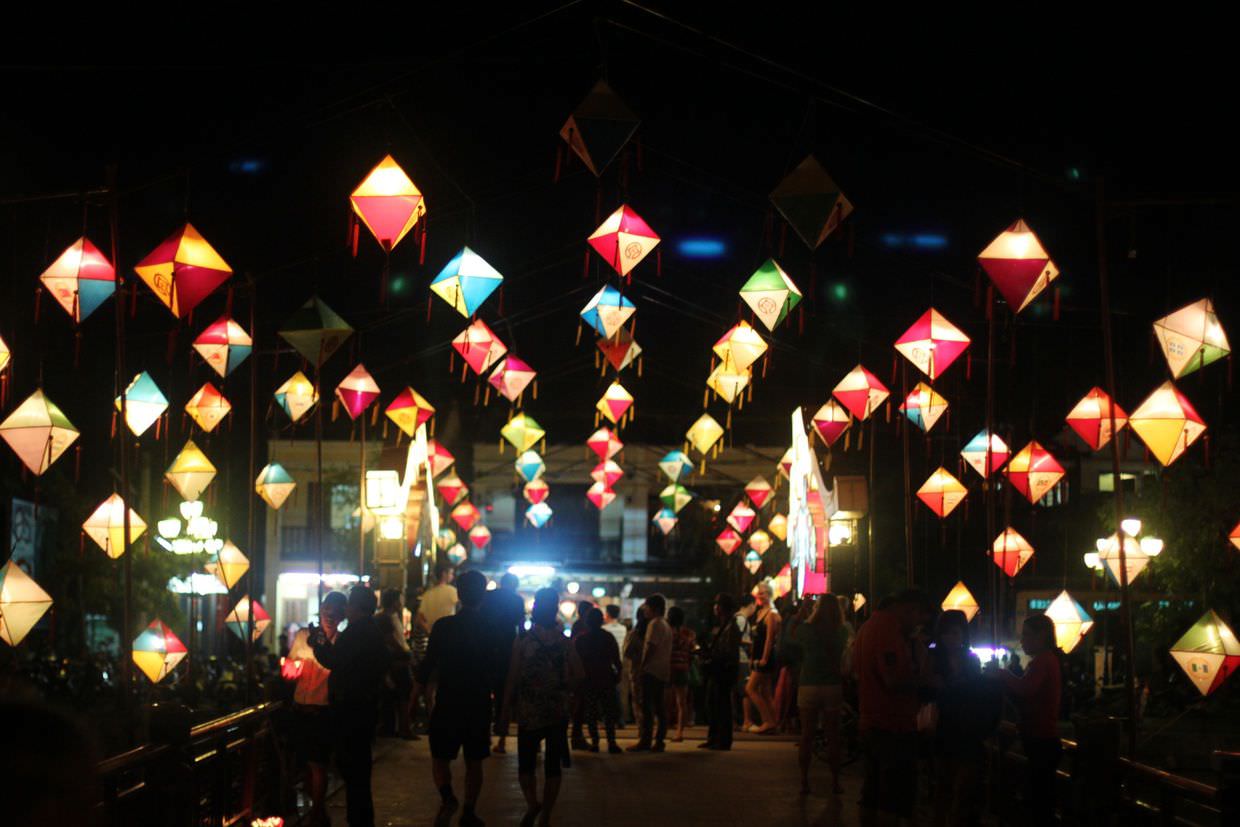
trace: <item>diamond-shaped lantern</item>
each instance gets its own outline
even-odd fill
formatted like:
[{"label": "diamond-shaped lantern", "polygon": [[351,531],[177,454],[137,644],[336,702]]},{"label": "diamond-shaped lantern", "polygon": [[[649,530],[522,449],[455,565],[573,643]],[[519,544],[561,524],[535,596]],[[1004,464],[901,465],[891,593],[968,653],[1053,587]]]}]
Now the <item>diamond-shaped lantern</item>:
[{"label": "diamond-shaped lantern", "polygon": [[132,658],[134,663],[153,684],[159,683],[186,657],[188,651],[183,642],[161,621],[156,618],[132,643]]},{"label": "diamond-shaped lantern", "polygon": [[545,431],[536,420],[524,414],[519,414],[506,423],[501,429],[501,436],[519,452],[524,452],[532,448],[545,437]]},{"label": "diamond-shaped lantern", "polygon": [[79,432],[58,407],[40,390],[36,390],[0,423],[0,435],[28,469],[37,475],[43,474],[78,438]]},{"label": "diamond-shaped lantern", "polygon": [[626,276],[659,244],[660,238],[640,216],[627,205],[622,205],[599,226],[588,238],[588,242],[619,275]]},{"label": "diamond-shaped lantern", "polygon": [[691,426],[686,433],[686,438],[691,446],[701,454],[705,455],[718,443],[724,433],[723,427],[709,414],[704,413]]},{"label": "diamond-shaped lantern", "polygon": [[[167,399],[148,373],[144,371],[133,377],[124,394],[125,422],[134,436],[140,436],[155,423],[168,407]],[[114,404],[117,412],[122,411],[122,397],[117,397]]]},{"label": "diamond-shaped lantern", "polygon": [[435,413],[435,409],[424,397],[411,387],[405,387],[385,409],[385,414],[405,435],[410,437],[414,436],[418,427],[428,422]]},{"label": "diamond-shaped lantern", "polygon": [[195,501],[210,484],[216,475],[217,469],[190,438],[165,472],[165,477],[184,500]]},{"label": "diamond-shaped lantern", "polygon": [[29,632],[52,605],[52,599],[26,572],[15,560],[10,559],[0,570],[0,639],[12,646],[18,646]]},{"label": "diamond-shaped lantern", "polygon": [[463,316],[467,318],[473,316],[489,296],[502,284],[504,277],[478,254],[466,246],[451,259],[430,284],[430,289]]},{"label": "diamond-shaped lantern", "polygon": [[684,486],[677,483],[673,483],[665,487],[660,493],[660,499],[664,506],[671,509],[674,513],[678,514],[688,503],[692,501],[693,495]]},{"label": "diamond-shaped lantern", "polygon": [[[128,544],[124,542],[124,517],[125,503],[121,497],[114,493],[100,504],[97,508],[84,522],[82,527],[85,534],[89,537],[112,559],[118,558],[125,553]],[[129,545],[137,540],[146,529],[146,524],[134,509],[129,508]]]},{"label": "diamond-shaped lantern", "polygon": [[601,483],[607,488],[611,488],[623,477],[624,472],[620,465],[611,460],[607,460],[595,466],[591,473],[591,478],[597,483]]},{"label": "diamond-shaped lantern", "polygon": [[740,296],[769,331],[773,331],[789,314],[803,298],[800,291],[780,265],[772,259],[768,259],[757,269],[740,289]]},{"label": "diamond-shaped lantern", "polygon": [[587,440],[587,445],[601,461],[612,458],[623,449],[623,443],[610,428],[604,426],[593,433]]},{"label": "diamond-shaped lantern", "polygon": [[976,600],[963,581],[958,581],[941,603],[941,607],[943,611],[955,610],[962,611],[969,622],[978,614],[980,607]]},{"label": "diamond-shaped lantern", "polygon": [[916,321],[895,343],[895,349],[934,382],[969,346],[971,339],[936,310],[932,308]]},{"label": "diamond-shaped lantern", "polygon": [[528,450],[521,453],[515,461],[514,467],[518,475],[526,482],[530,482],[542,475],[546,469],[545,463],[537,451]]},{"label": "diamond-shaped lantern", "polygon": [[430,466],[432,478],[436,478],[454,464],[456,457],[437,440],[429,440],[428,445],[428,462]]},{"label": "diamond-shaped lantern", "polygon": [[[987,441],[987,431],[984,429],[976,434],[965,446],[961,451],[961,456],[970,467],[985,478],[1001,468],[1007,461],[1011,453],[1008,445],[996,434],[991,435]],[[987,454],[989,446],[989,469],[987,465]]]},{"label": "diamond-shaped lantern", "polygon": [[462,530],[467,531],[471,530],[481,519],[481,515],[477,508],[469,501],[465,501],[456,506],[452,511],[450,516]]},{"label": "diamond-shaped lantern", "polygon": [[240,639],[245,640],[251,617],[251,610],[253,614],[253,640],[258,640],[270,624],[270,616],[258,601],[251,601],[250,595],[244,595],[226,617],[225,624]]},{"label": "diamond-shaped lantern", "polygon": [[175,317],[180,318],[188,314],[212,292],[231,277],[232,269],[191,224],[187,224],[173,234],[134,267],[138,275]]},{"label": "diamond-shaped lantern", "polygon": [[612,338],[597,338],[596,343],[599,350],[612,368],[619,372],[633,364],[641,355],[642,349],[627,329],[621,327]]},{"label": "diamond-shaped lantern", "polygon": [[1230,354],[1229,342],[1210,299],[1203,299],[1184,307],[1153,323],[1154,331],[1173,377],[1179,379]]},{"label": "diamond-shaped lantern", "polygon": [[748,542],[750,549],[761,555],[766,553],[772,545],[772,541],[770,535],[765,531],[760,529],[755,531],[748,537]]},{"label": "diamond-shaped lantern", "polygon": [[1149,564],[1151,557],[1142,547],[1136,538],[1125,534],[1123,545],[1124,554],[1121,562],[1119,534],[1115,533],[1108,538],[1099,542],[1097,546],[1098,560],[1107,570],[1114,583],[1119,586],[1126,568],[1127,582],[1131,585]]},{"label": "diamond-shaped lantern", "polygon": [[1031,504],[1035,504],[1059,482],[1065,474],[1064,469],[1050,453],[1036,441],[1032,441],[1011,458],[1004,472],[1012,486],[1025,496]]},{"label": "diamond-shaped lantern", "polygon": [[616,493],[601,482],[595,482],[588,489],[586,495],[588,500],[600,511],[604,509],[616,499]]},{"label": "diamond-shaped lantern", "polygon": [[468,552],[462,544],[456,543],[447,549],[446,556],[449,563],[453,566],[458,566],[465,562],[468,558]]},{"label": "diamond-shaped lantern", "polygon": [[605,169],[619,153],[637,129],[640,122],[637,116],[618,96],[605,81],[599,80],[567,119],[560,131],[560,136],[581,160],[595,177],[600,177]]},{"label": "diamond-shaped lantern", "polygon": [[753,504],[755,509],[761,509],[769,501],[773,494],[773,487],[760,475],[753,478],[745,487],[745,493]]},{"label": "diamond-shaped lantern", "polygon": [[537,504],[546,500],[549,494],[549,486],[543,479],[539,478],[526,483],[523,489],[523,497],[531,504]]},{"label": "diamond-shaped lantern", "polygon": [[452,473],[441,477],[436,484],[436,489],[439,494],[449,506],[455,506],[468,494],[469,489],[465,482],[456,474]]},{"label": "diamond-shaped lantern", "polygon": [[250,562],[248,557],[230,540],[225,542],[223,546],[211,561],[204,566],[205,570],[216,577],[227,589],[232,589],[239,583],[241,579],[250,569]]},{"label": "diamond-shaped lantern", "polygon": [[1129,418],[1129,425],[1145,444],[1153,456],[1164,466],[1169,465],[1181,456],[1206,430],[1207,426],[1185,395],[1172,382],[1167,381],[1142,402]]},{"label": "diamond-shaped lantern", "polygon": [[353,333],[352,327],[317,297],[312,297],[287,320],[278,332],[279,336],[291,345],[303,358],[316,367],[321,367]]},{"label": "diamond-shaped lantern", "polygon": [[665,507],[659,510],[653,517],[652,522],[660,531],[665,536],[669,534],[675,527],[678,522],[678,516],[672,509]]},{"label": "diamond-shaped lantern", "polygon": [[1044,613],[1054,623],[1057,647],[1066,653],[1070,653],[1092,628],[1094,622],[1084,608],[1065,589],[1053,600]]},{"label": "diamond-shaped lantern", "polygon": [[785,452],[777,464],[777,469],[780,475],[785,479],[789,478],[794,459],[794,450],[790,447]]},{"label": "diamond-shaped lantern", "polygon": [[767,530],[781,541],[785,541],[787,537],[788,522],[785,514],[776,513],[770,520],[767,526]]},{"label": "diamond-shaped lantern", "polygon": [[706,381],[707,387],[729,404],[735,402],[750,382],[751,376],[749,369],[738,372],[721,362],[711,372]]},{"label": "diamond-shaped lantern", "polygon": [[510,353],[499,362],[488,378],[489,384],[493,387],[506,399],[511,402],[516,402],[522,395],[524,391],[537,376],[537,372],[526,362]]},{"label": "diamond-shaped lantern", "polygon": [[2,374],[9,365],[11,358],[11,352],[8,346],[1,336],[0,339],[0,374]]},{"label": "diamond-shaped lantern", "polygon": [[78,323],[85,319],[116,291],[116,274],[112,263],[89,239],[82,237],[67,248],[40,276],[40,281],[61,307]]},{"label": "diamond-shaped lantern", "polygon": [[370,231],[383,250],[389,252],[400,242],[426,212],[425,200],[421,192],[391,155],[386,155],[370,172],[350,195],[350,202],[353,212]]},{"label": "diamond-shaped lantern", "polygon": [[939,518],[946,518],[967,496],[967,488],[949,472],[945,468],[941,467],[934,471],[917,492],[917,497],[930,508]]},{"label": "diamond-shaped lantern", "polygon": [[363,364],[359,363],[337,386],[335,391],[336,397],[352,420],[356,420],[380,394],[380,388]]},{"label": "diamond-shaped lantern", "polygon": [[618,289],[610,285],[605,285],[591,299],[579,314],[583,321],[603,337],[609,339],[617,334],[623,326],[635,312],[636,308],[632,302],[621,294]]},{"label": "diamond-shaped lantern", "polygon": [[486,547],[491,541],[492,537],[492,533],[487,526],[479,524],[475,526],[470,530],[468,535],[471,543],[475,548],[480,551]]},{"label": "diamond-shaped lantern", "polygon": [[265,466],[260,472],[256,480],[255,490],[259,497],[270,507],[277,510],[282,506],[295,489],[297,484],[295,480],[287,470],[279,462],[272,462]]},{"label": "diamond-shaped lantern", "polygon": [[737,502],[726,519],[727,523],[734,528],[741,534],[745,534],[754,522],[756,518],[756,512],[742,501]]},{"label": "diamond-shaped lantern", "polygon": [[852,211],[854,207],[814,155],[809,155],[777,185],[770,195],[771,202],[810,250],[817,249]]},{"label": "diamond-shaped lantern", "polygon": [[629,415],[634,402],[633,396],[618,382],[613,382],[605,391],[603,395],[596,404],[596,410],[608,421],[620,427],[627,423],[626,415]]},{"label": "diamond-shaped lantern", "polygon": [[1171,655],[1203,696],[1208,695],[1220,687],[1232,673],[1240,669],[1240,643],[1232,629],[1211,609],[1197,621],[1170,649]]},{"label": "diamond-shaped lantern", "polygon": [[525,517],[530,524],[535,528],[543,528],[553,515],[553,511],[549,505],[544,501],[540,501],[532,504],[526,510]]},{"label": "diamond-shaped lantern", "polygon": [[185,409],[190,418],[206,433],[212,432],[228,414],[231,410],[231,404],[212,383],[206,382],[191,398],[186,404]]},{"label": "diamond-shaped lantern", "polygon": [[1019,219],[992,241],[978,256],[979,263],[1014,312],[1019,313],[1026,307],[1051,283],[1059,276],[1059,270],[1043,247],[1040,241],[1023,219]]},{"label": "diamond-shaped lantern", "polygon": [[1014,577],[1020,570],[1034,555],[1034,550],[1030,543],[1013,528],[1007,527],[993,542],[990,555],[992,560],[1009,578]]},{"label": "diamond-shaped lantern", "polygon": [[221,377],[226,377],[251,354],[253,347],[252,337],[237,323],[226,315],[209,326],[194,340],[193,347],[210,367]]},{"label": "diamond-shaped lantern", "polygon": [[730,555],[743,544],[743,539],[733,528],[725,528],[716,538],[716,544],[726,555]]},{"label": "diamond-shaped lantern", "polygon": [[928,432],[947,410],[949,402],[925,382],[919,382],[911,391],[899,407],[900,412],[904,414],[909,421],[924,431]]},{"label": "diamond-shaped lantern", "polygon": [[827,446],[831,446],[847,431],[851,424],[851,417],[847,409],[834,399],[830,399],[822,405],[814,415],[811,423],[815,432]]},{"label": "diamond-shaped lantern", "polygon": [[744,560],[744,567],[752,574],[756,574],[762,568],[762,557],[757,551],[751,550],[746,553]]},{"label": "diamond-shaped lantern", "polygon": [[1111,426],[1112,406],[1116,431],[1121,430],[1128,424],[1128,416],[1118,405],[1114,405],[1109,395],[1100,388],[1096,387],[1088,392],[1073,408],[1066,417],[1066,422],[1092,450],[1097,451],[1107,444],[1112,436]]},{"label": "diamond-shaped lantern", "polygon": [[274,392],[274,399],[293,423],[297,422],[318,402],[318,394],[314,384],[299,370]]},{"label": "diamond-shaped lantern", "polygon": [[435,543],[436,547],[441,550],[445,550],[449,548],[457,542],[457,536],[455,531],[449,526],[442,527],[436,536]]},{"label": "diamond-shaped lantern", "polygon": [[1232,545],[1238,550],[1240,550],[1240,522],[1235,525],[1229,535],[1229,539]]},{"label": "diamond-shaped lantern", "polygon": [[834,397],[855,417],[860,420],[865,420],[884,403],[891,393],[882,382],[862,365],[858,365],[835,386],[832,392]]},{"label": "diamond-shaped lantern", "polygon": [[734,373],[743,373],[767,352],[768,346],[756,329],[746,321],[742,320],[735,325],[714,344],[713,350],[727,370]]},{"label": "diamond-shaped lantern", "polygon": [[507,352],[507,347],[481,319],[475,319],[470,325],[452,340],[452,347],[473,372],[481,376]]},{"label": "diamond-shaped lantern", "polygon": [[693,470],[693,462],[686,453],[680,450],[673,450],[664,455],[657,464],[659,468],[666,478],[674,483],[687,476]]}]

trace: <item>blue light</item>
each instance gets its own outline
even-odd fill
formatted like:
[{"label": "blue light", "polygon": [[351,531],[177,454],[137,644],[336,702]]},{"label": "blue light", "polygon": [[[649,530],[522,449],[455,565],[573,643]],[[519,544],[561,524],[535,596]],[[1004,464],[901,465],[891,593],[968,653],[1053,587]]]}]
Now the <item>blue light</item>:
[{"label": "blue light", "polygon": [[929,233],[913,235],[911,239],[913,246],[923,249],[942,249],[947,247],[947,239],[944,235]]},{"label": "blue light", "polygon": [[242,158],[232,161],[229,165],[229,172],[253,175],[263,171],[266,167],[266,161],[256,158]]},{"label": "blue light", "polygon": [[726,252],[726,245],[722,240],[713,238],[699,237],[697,238],[687,238],[677,242],[677,249],[681,257],[706,259],[721,258]]}]

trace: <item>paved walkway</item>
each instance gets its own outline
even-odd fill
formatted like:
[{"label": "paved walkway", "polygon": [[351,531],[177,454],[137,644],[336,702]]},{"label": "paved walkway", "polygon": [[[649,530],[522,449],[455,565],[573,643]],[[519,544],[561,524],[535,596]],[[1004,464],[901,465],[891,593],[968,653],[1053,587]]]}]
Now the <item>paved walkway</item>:
[{"label": "paved walkway", "polygon": [[[811,779],[815,792],[807,797],[799,797],[795,745],[791,739],[742,737],[730,753],[698,750],[705,731],[698,727],[682,744],[668,744],[668,753],[611,755],[573,752],[573,767],[566,770],[553,824],[565,827],[684,825],[787,827],[806,825],[856,825],[860,772],[859,763],[845,769],[844,796],[830,797],[829,772],[823,762],[816,762]],[[430,760],[426,738],[416,742],[379,741],[374,777],[377,824],[399,827],[432,825],[439,801],[430,777]],[[525,802],[517,785],[515,739],[509,739],[510,753],[487,759],[479,814],[490,827],[518,824]],[[331,799],[331,822],[339,827],[346,824],[342,791]],[[454,762],[454,785],[459,798],[463,787],[463,762]],[[622,747],[632,743],[636,732],[631,728],[621,734]]]}]

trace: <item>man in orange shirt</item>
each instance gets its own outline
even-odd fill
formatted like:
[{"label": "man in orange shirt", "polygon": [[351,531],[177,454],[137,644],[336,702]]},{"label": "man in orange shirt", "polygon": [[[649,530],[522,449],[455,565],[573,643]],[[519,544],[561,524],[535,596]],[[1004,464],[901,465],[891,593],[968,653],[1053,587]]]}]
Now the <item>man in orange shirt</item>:
[{"label": "man in orange shirt", "polygon": [[919,705],[917,693],[919,670],[911,635],[915,631],[926,599],[920,591],[907,590],[885,601],[861,627],[854,644],[853,663],[857,681],[860,706],[860,729],[866,753],[865,779],[861,797],[862,823],[876,824],[880,811],[901,819],[912,820],[916,791],[916,719]]}]

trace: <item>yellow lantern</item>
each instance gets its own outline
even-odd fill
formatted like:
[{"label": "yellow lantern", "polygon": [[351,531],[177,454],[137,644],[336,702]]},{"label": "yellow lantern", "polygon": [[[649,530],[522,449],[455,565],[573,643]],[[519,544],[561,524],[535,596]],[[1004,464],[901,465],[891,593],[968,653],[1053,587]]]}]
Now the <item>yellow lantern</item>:
[{"label": "yellow lantern", "polygon": [[719,441],[725,432],[723,428],[710,414],[704,413],[693,424],[686,433],[686,437],[695,450],[704,455],[710,451]]},{"label": "yellow lantern", "polygon": [[206,382],[191,398],[185,407],[186,412],[197,425],[206,433],[211,433],[231,410],[231,404],[212,383]]},{"label": "yellow lantern", "polygon": [[782,514],[774,514],[767,525],[767,530],[781,541],[785,541],[787,537],[788,524],[787,517]]},{"label": "yellow lantern", "polygon": [[536,420],[523,414],[518,414],[501,428],[501,435],[520,453],[531,449],[541,440],[545,437],[545,431]]},{"label": "yellow lantern", "polygon": [[154,620],[134,641],[132,647],[132,660],[152,683],[158,683],[175,669],[176,665],[189,653],[183,643],[161,620]]},{"label": "yellow lantern", "polygon": [[316,387],[302,372],[298,371],[278,388],[274,394],[275,401],[285,412],[293,423],[297,422],[318,402],[318,393]]},{"label": "yellow lantern", "polygon": [[737,370],[725,361],[717,365],[711,372],[706,381],[706,385],[727,403],[731,404],[738,399],[751,380],[751,373],[749,369]]},{"label": "yellow lantern", "polygon": [[1140,406],[1130,415],[1129,426],[1140,438],[1158,461],[1165,466],[1169,465],[1181,456],[1206,430],[1207,426],[1186,397],[1176,387],[1171,381],[1167,381],[1142,402]]},{"label": "yellow lantern", "polygon": [[956,610],[961,611],[965,614],[967,621],[971,621],[978,613],[980,608],[976,600],[963,581],[959,581],[951,590],[942,602],[941,607],[942,611]]},{"label": "yellow lantern", "polygon": [[735,325],[717,341],[713,347],[713,351],[721,359],[721,366],[731,373],[746,373],[749,367],[766,353],[768,346],[756,329],[746,321],[742,320]]},{"label": "yellow lantern", "polygon": [[226,588],[234,588],[250,567],[248,557],[229,539],[224,545],[213,560],[205,565],[205,570],[216,577]]},{"label": "yellow lantern", "polygon": [[[98,507],[83,523],[83,530],[110,558],[115,559],[123,555],[128,545],[124,541],[124,515],[125,503],[119,495],[114,493],[102,503]],[[146,530],[146,522],[130,507],[129,512],[129,543],[133,543]]]},{"label": "yellow lantern", "polygon": [[294,479],[280,463],[274,462],[265,466],[257,477],[255,487],[256,492],[268,506],[276,510],[280,509],[287,499],[294,491],[297,484]]},{"label": "yellow lantern", "polygon": [[216,468],[190,438],[166,471],[165,477],[184,500],[191,501],[197,500],[203,491],[210,485],[216,474]]},{"label": "yellow lantern", "polygon": [[51,597],[11,558],[0,570],[0,638],[11,646],[18,646],[53,603]]},{"label": "yellow lantern", "polygon": [[917,496],[940,518],[944,518],[954,510],[965,498],[968,490],[945,468],[941,467],[934,471],[917,492]]},{"label": "yellow lantern", "polygon": [[1057,647],[1066,653],[1071,652],[1095,624],[1083,607],[1064,589],[1043,613],[1054,622]]}]

